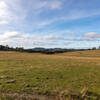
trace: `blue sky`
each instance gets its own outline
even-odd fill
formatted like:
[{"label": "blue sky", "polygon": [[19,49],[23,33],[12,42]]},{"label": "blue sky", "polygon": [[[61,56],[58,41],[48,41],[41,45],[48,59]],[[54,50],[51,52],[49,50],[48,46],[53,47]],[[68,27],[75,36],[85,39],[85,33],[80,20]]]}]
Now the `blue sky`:
[{"label": "blue sky", "polygon": [[88,48],[96,46],[97,48],[100,44],[100,17],[100,0],[0,0],[0,44],[4,45],[15,46],[28,48],[37,47],[47,47],[55,48],[53,47],[70,48]]}]

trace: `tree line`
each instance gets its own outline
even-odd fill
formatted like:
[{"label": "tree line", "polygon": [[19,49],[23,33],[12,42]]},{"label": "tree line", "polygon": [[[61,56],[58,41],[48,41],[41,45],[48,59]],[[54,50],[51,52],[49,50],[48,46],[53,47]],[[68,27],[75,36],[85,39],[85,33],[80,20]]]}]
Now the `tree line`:
[{"label": "tree line", "polygon": [[[9,47],[8,45],[4,46],[5,45],[0,45],[0,51],[14,51],[23,52],[36,53],[40,53],[49,54],[62,53],[66,52],[77,51],[90,50],[94,50],[98,49],[95,47],[94,47],[90,49],[73,49],[59,48],[42,48],[38,47],[38,48],[24,49],[23,47],[19,47],[13,48],[15,47]],[[100,49],[100,47],[98,48],[99,49]]]}]

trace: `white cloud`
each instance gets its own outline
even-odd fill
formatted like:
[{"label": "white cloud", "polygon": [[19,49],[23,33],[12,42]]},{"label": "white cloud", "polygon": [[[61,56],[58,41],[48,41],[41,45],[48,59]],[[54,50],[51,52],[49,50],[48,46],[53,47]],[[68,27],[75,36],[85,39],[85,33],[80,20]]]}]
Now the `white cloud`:
[{"label": "white cloud", "polygon": [[95,32],[89,32],[84,35],[85,37],[96,38],[100,38],[100,34],[99,34]]},{"label": "white cloud", "polygon": [[95,32],[89,32],[84,35],[87,37],[92,37],[98,34]]},{"label": "white cloud", "polygon": [[3,37],[6,38],[14,38],[18,36],[18,32],[7,32],[3,34]]},{"label": "white cloud", "polygon": [[42,42],[36,41],[34,41],[33,44],[33,46],[58,46],[60,44],[56,42],[46,42],[40,41]]},{"label": "white cloud", "polygon": [[[0,34],[0,44],[12,46],[17,46],[26,47],[41,46],[59,45],[57,42],[58,41],[63,40],[63,37],[62,37],[55,35],[46,35],[42,36],[33,34],[28,34],[24,33],[26,34],[21,34],[18,32],[15,31],[9,32],[9,31],[2,34]],[[55,42],[53,42],[54,39]]]},{"label": "white cloud", "polygon": [[0,34],[0,42],[2,40],[3,41],[8,40],[13,41],[20,40],[18,41],[22,40],[27,39],[31,37],[31,35],[27,34],[19,34],[18,32],[14,31],[12,32],[6,32],[2,34]]},{"label": "white cloud", "polygon": [[75,34],[75,32],[70,32],[71,35]]},{"label": "white cloud", "polygon": [[9,13],[7,4],[3,1],[0,1],[0,25],[8,24],[8,21]]},{"label": "white cloud", "polygon": [[46,35],[44,36],[39,36],[38,39],[49,40],[58,40],[60,37],[56,35],[57,36],[51,35]]},{"label": "white cloud", "polygon": [[[33,17],[34,15],[34,18],[32,21],[34,21],[33,27],[41,28],[47,25],[49,25],[53,22],[55,21],[43,20],[41,20],[40,15],[40,13],[45,13],[45,11],[49,9],[50,10],[58,9],[61,8],[62,4],[62,1],[54,0],[49,1],[43,0],[45,1],[37,0],[33,0],[32,2],[32,0],[25,2],[24,6],[23,3],[21,0],[0,0],[0,25],[2,25],[9,24],[14,26],[14,25],[18,27],[18,26],[22,26],[22,27],[26,25],[27,26],[28,24],[25,24],[26,22],[27,23],[27,22],[26,18],[30,16],[31,16],[31,12]],[[25,25],[21,25],[23,24],[24,23],[24,24]],[[34,20],[35,19],[36,17],[36,20]]]},{"label": "white cloud", "polygon": [[51,1],[53,2],[48,2],[47,5],[50,9],[60,9],[62,5],[62,2],[60,1]]},{"label": "white cloud", "polygon": [[[12,44],[16,43],[18,45],[23,44],[24,46],[33,45],[31,44],[35,41],[33,40],[41,41],[53,40],[58,41],[62,40],[67,41],[85,41],[96,40],[90,38],[100,38],[100,36],[98,33],[94,32],[90,32],[85,34],[84,37],[72,37],[75,35],[70,36],[64,35],[64,33],[75,34],[75,32],[67,31],[61,31],[61,28],[59,28],[59,31],[51,32],[49,32],[45,31],[45,33],[43,32],[44,28],[46,29],[44,30],[52,31],[50,30],[52,27],[56,29],[56,28],[60,27],[60,25],[57,25],[61,22],[60,21],[63,23],[62,21],[66,22],[72,20],[94,16],[100,14],[100,10],[97,9],[97,11],[86,11],[86,9],[80,9],[74,8],[76,9],[71,9],[71,5],[70,7],[66,7],[69,5],[64,5],[64,0],[28,0],[30,1],[25,0],[24,4],[23,1],[24,0],[0,0],[0,26],[5,25],[9,25],[6,27],[1,29],[1,31],[5,31],[7,29],[16,30],[15,32],[9,32],[9,31],[2,34],[0,34],[0,44],[3,40],[3,43],[7,43],[11,44],[12,41]],[[16,32],[17,30],[26,31],[36,30],[38,28],[43,28],[39,34],[44,33],[43,35],[41,36],[39,35],[34,36],[33,34],[20,34],[20,32]],[[49,29],[44,26],[49,26],[47,25],[51,25]],[[60,10],[59,12],[57,11],[56,13],[56,10]],[[26,25],[25,27],[24,29],[24,25]],[[73,5],[72,5],[73,7],[75,6]],[[63,9],[64,6],[65,9]],[[59,26],[58,27],[54,27],[57,26]],[[48,35],[44,35],[44,34],[46,34]],[[22,26],[21,28],[19,27]],[[61,7],[62,9],[60,9]],[[50,10],[50,14],[49,12]],[[61,34],[62,32],[62,36]]]},{"label": "white cloud", "polygon": [[[41,11],[48,9],[53,9],[51,10],[56,9],[57,9],[61,8],[62,4],[62,1],[52,0],[49,1],[49,0],[48,1],[44,0],[45,1],[38,0],[34,0],[34,4],[33,5],[35,6],[31,7],[35,10],[43,10]],[[32,3],[32,2],[31,1],[31,3]]]},{"label": "white cloud", "polygon": [[8,6],[7,5],[4,1],[0,1],[0,18],[5,18],[8,14],[7,10]]},{"label": "white cloud", "polygon": [[[67,1],[66,5],[64,3],[64,0],[31,0],[27,1],[25,0],[25,3],[23,3],[23,0],[0,0],[0,23],[3,24],[8,24],[8,23],[12,25],[14,24],[14,25],[18,27],[17,25],[22,26],[24,26],[23,23],[27,25],[25,26],[28,26],[27,22],[27,18],[25,17],[29,17],[29,16],[33,18],[34,19],[30,22],[33,27],[38,28],[42,28],[48,25],[52,25],[54,23],[62,21],[67,21],[74,20],[82,18],[91,17],[91,16],[100,15],[100,11],[98,8],[95,12],[95,10],[89,11],[89,12],[85,9],[84,8],[80,9],[74,8],[76,9],[71,9],[70,3],[71,4],[73,4],[72,6],[74,6],[73,2],[72,1],[74,0]],[[53,16],[50,20],[49,17],[46,21],[46,19],[41,19],[41,15],[40,15],[41,13],[45,15],[46,10],[48,13],[50,10],[54,10],[59,9],[65,7],[65,6],[67,7],[64,9],[62,9],[57,15],[57,16]],[[66,9],[67,13],[65,11],[65,9]],[[57,17],[58,15],[60,17]],[[45,17],[47,18],[46,15]],[[64,11],[65,13],[63,13]],[[32,13],[32,17],[31,15]],[[24,4],[26,5],[23,5]]]},{"label": "white cloud", "polygon": [[4,45],[15,46],[13,47],[17,46],[20,47],[18,46],[22,47],[26,47],[30,46],[28,47],[32,46],[32,42],[31,38],[32,40],[32,35],[28,34],[21,34],[15,31],[11,31],[13,32],[6,32],[2,34],[0,34],[0,44]]},{"label": "white cloud", "polygon": [[2,20],[1,22],[0,20],[0,25],[7,25],[8,23],[8,21]]},{"label": "white cloud", "polygon": [[24,19],[26,15],[26,14],[20,5],[20,2],[17,2],[20,0],[8,0],[10,1],[6,0],[0,0],[0,25],[8,24],[13,25],[14,24],[19,25],[16,23],[20,23],[21,25],[21,23]]},{"label": "white cloud", "polygon": [[[88,33],[82,37],[67,37],[60,35],[61,36],[57,35],[43,35],[45,36],[41,35],[29,34],[28,33],[20,34],[19,32],[13,31],[11,32],[9,31],[2,34],[0,34],[0,44],[5,45],[13,46],[16,47],[16,46],[20,47],[24,47],[26,48],[30,47],[43,46],[41,47],[46,46],[57,46],[59,47],[60,45],[64,45],[63,46],[67,44],[67,43],[70,44],[68,41],[74,42],[77,41],[91,41],[89,42],[93,41],[97,41],[96,38],[90,38],[91,36],[94,37],[93,36],[97,37],[99,35],[91,32],[92,33]],[[100,35],[99,36],[100,38]]]}]

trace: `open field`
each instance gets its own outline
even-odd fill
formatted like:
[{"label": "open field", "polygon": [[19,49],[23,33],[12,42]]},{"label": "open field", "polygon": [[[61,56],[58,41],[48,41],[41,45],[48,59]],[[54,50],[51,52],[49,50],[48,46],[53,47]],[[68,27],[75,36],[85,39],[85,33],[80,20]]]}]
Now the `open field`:
[{"label": "open field", "polygon": [[32,93],[47,95],[53,95],[57,93],[58,92],[63,91],[68,88],[72,88],[75,91],[81,91],[82,88],[86,85],[88,86],[89,90],[90,91],[94,93],[100,94],[100,50],[92,50],[90,51],[81,51],[71,52],[60,54],[49,55],[41,54],[24,53],[12,52],[0,52],[0,92],[3,93],[27,93],[34,94]]}]

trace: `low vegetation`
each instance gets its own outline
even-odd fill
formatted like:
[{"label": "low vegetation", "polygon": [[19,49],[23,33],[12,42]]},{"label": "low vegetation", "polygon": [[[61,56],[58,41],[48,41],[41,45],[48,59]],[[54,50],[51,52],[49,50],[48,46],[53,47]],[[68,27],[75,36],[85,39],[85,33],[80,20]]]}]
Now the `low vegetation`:
[{"label": "low vegetation", "polygon": [[[68,52],[68,53],[48,55],[44,54],[24,53],[6,51],[6,52],[1,51],[0,54],[0,86],[1,98],[4,98],[4,100],[11,100],[14,94],[18,94],[19,95],[24,94],[29,95],[37,95],[35,94],[41,95],[62,97],[66,97],[71,98],[71,97],[76,98],[76,97],[81,99],[74,99],[76,100],[86,100],[84,99],[82,98],[89,98],[87,100],[99,100],[100,88],[100,50],[93,50],[89,51],[84,51]],[[82,92],[83,89],[86,92]],[[6,95],[8,97],[5,99]],[[7,99],[8,98],[9,98],[11,99]]]}]

